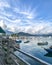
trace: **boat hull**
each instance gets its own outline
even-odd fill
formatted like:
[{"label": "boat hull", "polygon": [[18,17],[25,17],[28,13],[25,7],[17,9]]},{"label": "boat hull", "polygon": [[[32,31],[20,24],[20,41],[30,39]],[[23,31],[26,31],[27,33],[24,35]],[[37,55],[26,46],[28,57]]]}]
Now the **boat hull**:
[{"label": "boat hull", "polygon": [[16,43],[21,43],[22,41],[21,40],[17,41],[19,40],[16,40]]},{"label": "boat hull", "polygon": [[38,43],[38,45],[48,45],[48,43]]},{"label": "boat hull", "polygon": [[46,49],[44,48],[47,52],[52,53],[52,49]]},{"label": "boat hull", "polygon": [[24,43],[29,43],[29,41],[25,41]]}]

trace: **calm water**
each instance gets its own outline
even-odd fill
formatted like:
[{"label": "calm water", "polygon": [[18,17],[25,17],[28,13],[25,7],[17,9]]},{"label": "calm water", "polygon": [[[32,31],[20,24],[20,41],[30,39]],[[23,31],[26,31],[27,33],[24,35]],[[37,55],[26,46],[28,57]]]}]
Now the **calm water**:
[{"label": "calm water", "polygon": [[[49,63],[51,63],[51,65],[52,65],[52,54],[47,53],[44,49],[45,48],[49,48],[52,44],[52,37],[28,37],[27,40],[31,41],[28,43],[24,43],[24,41],[27,39],[23,39],[22,42],[22,43],[19,44],[21,50],[23,50],[25,52],[37,57]],[[36,65],[36,64],[37,62],[23,55],[18,52],[15,53],[27,61],[32,65],[34,64]],[[44,41],[45,43],[47,40],[48,44],[49,45],[43,45],[45,46],[41,45],[43,46],[38,46],[37,43],[39,42],[43,41],[42,42]],[[39,65],[39,64],[38,63],[38,65]],[[35,63],[35,62],[36,62],[36,63]]]}]

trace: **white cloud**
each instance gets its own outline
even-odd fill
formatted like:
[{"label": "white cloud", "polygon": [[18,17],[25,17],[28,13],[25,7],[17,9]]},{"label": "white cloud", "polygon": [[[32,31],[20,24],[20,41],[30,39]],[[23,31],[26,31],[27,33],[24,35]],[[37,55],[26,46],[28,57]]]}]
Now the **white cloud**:
[{"label": "white cloud", "polygon": [[30,14],[26,11],[22,11],[22,10],[18,8],[14,8],[13,10],[17,13],[24,14],[24,15],[28,15]]},{"label": "white cloud", "polygon": [[[29,20],[26,20],[26,24],[29,24],[29,25],[22,26],[23,23],[21,19],[10,20],[10,19],[8,19],[7,17],[4,17],[4,18],[0,16],[0,18],[6,19],[4,20],[4,21],[2,20],[0,21],[0,25],[2,28],[5,28],[5,29],[8,28],[9,30],[13,32],[27,32],[32,34],[33,33],[34,34],[44,33],[44,34],[51,33],[52,32],[52,27],[51,26],[52,23],[48,21],[44,22],[45,20],[36,20],[36,21],[34,20],[34,22],[31,21]],[[7,24],[7,27],[4,22],[5,20],[7,20],[11,22],[11,24],[10,23],[9,24]],[[39,21],[38,23],[37,21]],[[39,22],[40,22],[40,23]]]},{"label": "white cloud", "polygon": [[0,26],[4,29],[5,29],[6,31],[7,27],[3,20],[0,21]]},{"label": "white cloud", "polygon": [[9,27],[9,31],[16,32],[16,28],[11,26]]},{"label": "white cloud", "polygon": [[18,23],[17,24],[21,23],[21,19],[17,19],[10,22],[14,23]]},{"label": "white cloud", "polygon": [[[14,8],[14,10],[13,8],[14,12],[24,15],[25,15],[25,18],[30,19],[36,18],[38,14],[36,11],[36,7],[35,9],[31,9],[31,7],[29,11],[29,8],[21,10],[20,8]],[[31,12],[31,10],[32,10],[32,11]]]},{"label": "white cloud", "polygon": [[[37,10],[36,12],[36,8],[34,9],[33,10],[30,6],[30,9],[28,8],[23,9],[22,7],[22,9],[18,7],[12,9],[14,10],[12,11],[8,12],[10,11],[6,11],[5,12],[4,7],[9,8],[7,7],[11,7],[9,3],[6,1],[2,2],[4,1],[0,1],[0,11],[1,9],[0,14],[0,18],[1,22],[0,20],[0,26],[5,29],[7,28],[9,30],[13,32],[26,32],[35,34],[42,33],[47,33],[45,34],[50,33],[52,33],[52,28],[51,24],[52,24],[50,21],[42,20],[44,19],[36,20],[35,19],[38,15]],[[5,20],[6,24],[4,22]],[[19,13],[19,17],[18,15]],[[7,24],[7,26],[5,25]],[[24,7],[25,7],[25,6],[24,5]],[[15,16],[15,14],[16,14],[16,15]],[[11,20],[11,18],[12,18],[12,19]],[[7,23],[7,22],[8,22],[9,23]]]},{"label": "white cloud", "polygon": [[[29,21],[29,22],[27,22],[27,24],[31,24],[27,26],[27,25],[26,26],[22,26],[20,24],[22,24],[21,20],[20,19],[19,20],[18,19],[13,21],[13,20],[9,20],[9,21],[11,21],[12,24],[7,24],[7,27],[3,20],[0,21],[0,26],[5,29],[7,28],[9,30],[13,32],[27,32],[32,34],[33,33],[34,34],[44,33],[44,34],[51,33],[52,32],[52,27],[50,26],[51,24],[50,22],[47,23],[42,20],[39,20],[42,21],[41,23],[36,22],[34,23]],[[6,18],[8,20],[8,19]],[[32,24],[31,23],[32,23]]]},{"label": "white cloud", "polygon": [[1,0],[0,3],[0,9],[3,7],[9,7],[11,6],[7,3],[9,2],[3,1]]}]

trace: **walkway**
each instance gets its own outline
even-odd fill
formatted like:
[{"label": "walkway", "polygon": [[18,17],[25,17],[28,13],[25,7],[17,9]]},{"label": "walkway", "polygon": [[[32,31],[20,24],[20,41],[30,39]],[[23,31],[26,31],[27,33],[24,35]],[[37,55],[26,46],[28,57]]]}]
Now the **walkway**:
[{"label": "walkway", "polygon": [[4,65],[4,55],[2,51],[2,49],[0,49],[0,65]]}]

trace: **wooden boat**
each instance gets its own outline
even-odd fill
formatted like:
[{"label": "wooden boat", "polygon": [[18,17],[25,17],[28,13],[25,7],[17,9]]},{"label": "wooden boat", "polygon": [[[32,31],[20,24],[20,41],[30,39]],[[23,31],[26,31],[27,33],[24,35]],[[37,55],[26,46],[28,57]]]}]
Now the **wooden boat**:
[{"label": "wooden boat", "polygon": [[31,41],[26,41],[23,43],[29,43]]},{"label": "wooden boat", "polygon": [[19,40],[15,40],[16,43],[21,43],[23,41]]},{"label": "wooden boat", "polygon": [[48,42],[40,42],[36,43],[39,45],[48,45]]}]

